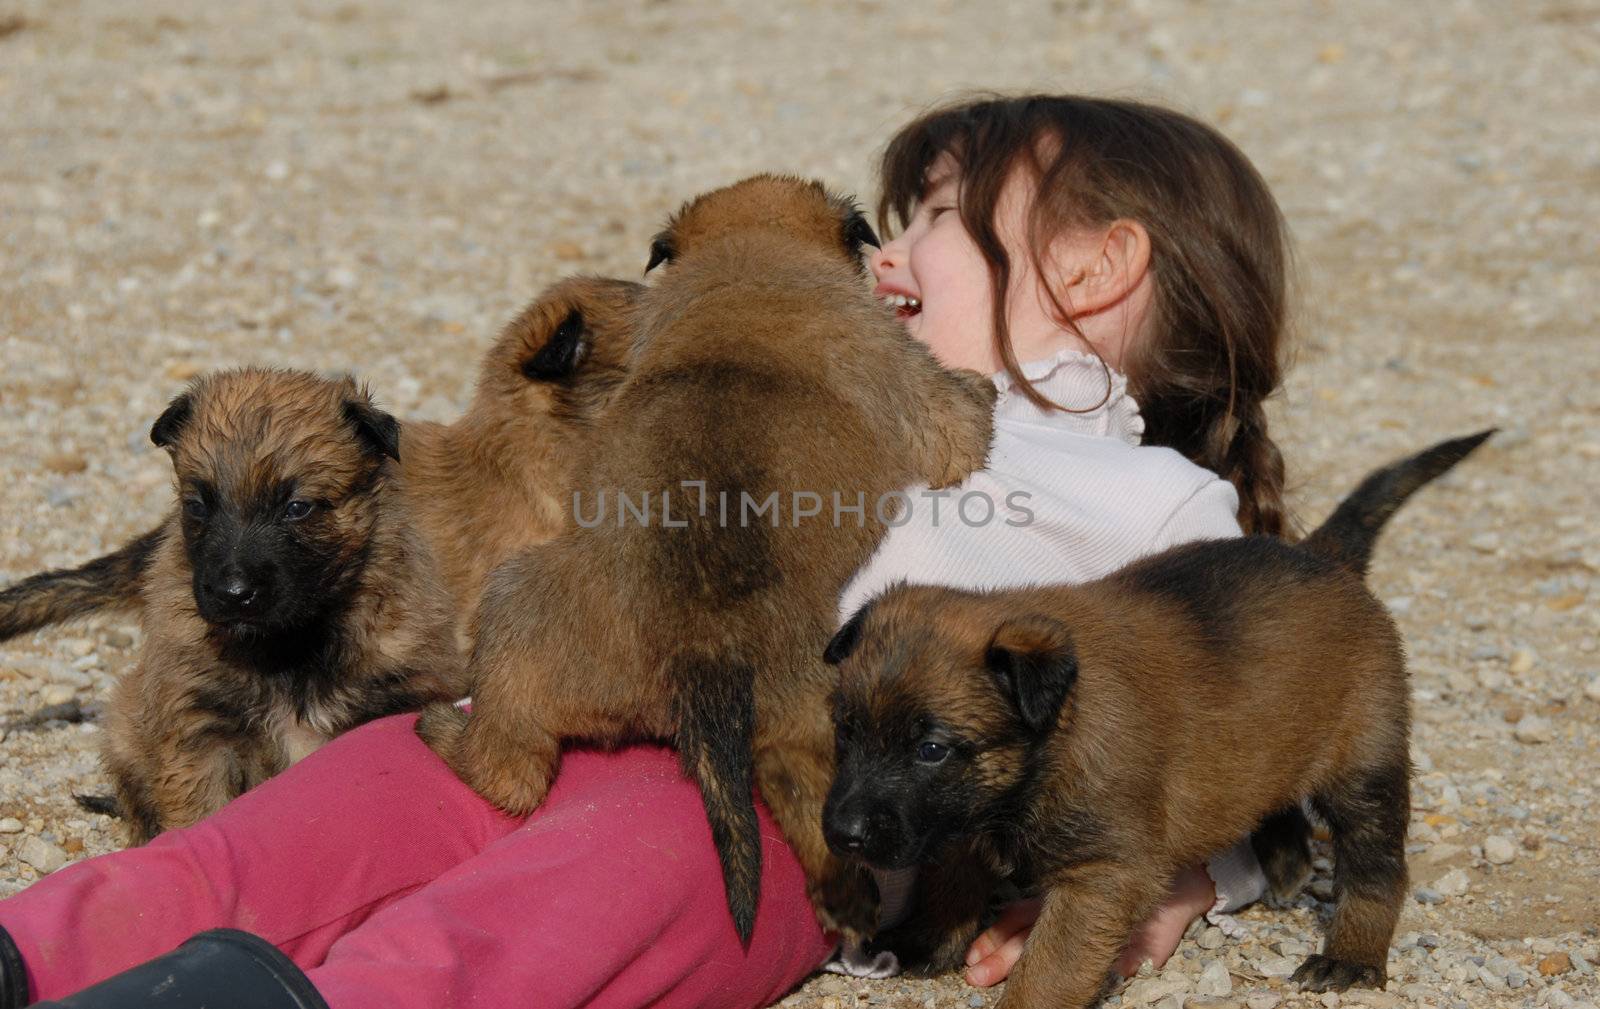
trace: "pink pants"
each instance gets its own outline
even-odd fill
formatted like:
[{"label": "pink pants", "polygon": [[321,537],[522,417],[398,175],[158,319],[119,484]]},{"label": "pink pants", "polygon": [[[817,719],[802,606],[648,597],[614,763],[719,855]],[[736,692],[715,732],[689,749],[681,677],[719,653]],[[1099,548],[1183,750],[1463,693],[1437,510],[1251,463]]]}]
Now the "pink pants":
[{"label": "pink pants", "polygon": [[302,967],[333,1009],[536,1005],[541,1007],[758,1006],[775,1001],[820,965],[831,948],[810,912],[801,871],[766,810],[760,809],[765,854],[761,902],[751,943],[741,947],[726,908],[720,869],[698,793],[666,749],[639,746],[616,753],[571,752],[544,806],[525,821],[504,817],[458,780],[411,731],[416,716],[395,716],[346,734],[198,825],[163,835],[148,845],[70,865],[0,904],[0,922],[21,948],[36,999],[58,998],[171,949],[198,931],[225,926],[248,930],[273,942]]}]

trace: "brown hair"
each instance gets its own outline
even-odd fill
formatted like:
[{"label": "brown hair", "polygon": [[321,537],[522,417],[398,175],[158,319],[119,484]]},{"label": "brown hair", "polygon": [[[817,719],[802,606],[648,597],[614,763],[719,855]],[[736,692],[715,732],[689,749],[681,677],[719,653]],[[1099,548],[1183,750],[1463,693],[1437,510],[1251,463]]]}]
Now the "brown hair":
[{"label": "brown hair", "polygon": [[[1265,182],[1242,152],[1216,130],[1175,111],[1137,102],[1072,96],[1032,95],[973,99],[933,110],[901,129],[889,143],[881,163],[880,227],[888,232],[892,215],[903,227],[926,190],[928,170],[943,153],[955,159],[960,172],[958,213],[990,267],[996,350],[1015,386],[1043,409],[1057,408],[1023,375],[1010,345],[1006,312],[1012,267],[994,222],[1003,185],[1019,166],[1036,182],[1026,235],[1034,268],[1046,277],[1042,251],[1061,233],[1133,219],[1149,231],[1154,292],[1151,337],[1131,346],[1124,368],[1146,424],[1145,443],[1172,447],[1232,482],[1240,496],[1239,522],[1245,531],[1284,536],[1290,526],[1283,501],[1284,460],[1268,432],[1263,403],[1280,385],[1284,364],[1290,255],[1284,220]],[[1060,319],[1071,325],[1058,301]]]}]

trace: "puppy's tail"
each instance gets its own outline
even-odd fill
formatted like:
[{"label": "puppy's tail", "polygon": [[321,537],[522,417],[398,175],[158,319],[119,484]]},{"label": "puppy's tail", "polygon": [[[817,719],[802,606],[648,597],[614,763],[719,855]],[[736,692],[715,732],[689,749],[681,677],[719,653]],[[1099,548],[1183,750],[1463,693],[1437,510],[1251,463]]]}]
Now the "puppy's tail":
[{"label": "puppy's tail", "polygon": [[0,641],[47,626],[100,611],[128,611],[136,608],[141,602],[143,576],[165,532],[159,527],[138,537],[117,550],[75,568],[54,570],[33,575],[0,592]]},{"label": "puppy's tail", "polygon": [[738,658],[681,652],[669,662],[667,671],[675,696],[678,750],[683,771],[698,784],[722,867],[728,906],[741,941],[748,945],[759,901],[762,858],[760,830],[753,799],[754,669],[750,663]]},{"label": "puppy's tail", "polygon": [[1448,440],[1372,473],[1348,496],[1341,502],[1324,524],[1303,540],[1301,545],[1336,561],[1365,577],[1374,545],[1383,526],[1409,497],[1423,486],[1447,472],[1496,432],[1491,428],[1466,437]]}]

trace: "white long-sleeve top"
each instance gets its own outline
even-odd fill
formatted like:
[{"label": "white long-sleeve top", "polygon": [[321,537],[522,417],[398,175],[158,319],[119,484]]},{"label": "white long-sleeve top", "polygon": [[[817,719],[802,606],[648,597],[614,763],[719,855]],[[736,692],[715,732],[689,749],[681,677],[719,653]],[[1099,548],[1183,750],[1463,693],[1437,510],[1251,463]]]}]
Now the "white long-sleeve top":
[{"label": "white long-sleeve top", "polygon": [[[1239,536],[1237,493],[1231,484],[1169,448],[1140,445],[1144,422],[1122,376],[1091,355],[1068,350],[1048,359],[1023,364],[1022,370],[1048,399],[1079,412],[1043,411],[1013,387],[1009,374],[996,374],[995,434],[987,465],[938,502],[937,521],[925,487],[909,488],[910,512],[906,523],[890,530],[871,559],[858,572],[841,596],[841,622],[871,596],[898,579],[979,590],[1089,581],[1166,547],[1192,540]],[[967,510],[970,525],[956,513],[960,497],[977,491],[994,503],[994,519],[978,526],[985,509],[976,499]],[[1028,522],[1007,500],[1019,500],[1033,515]]]},{"label": "white long-sleeve top", "polygon": [[[1124,377],[1090,354],[1068,350],[1047,359],[1024,363],[1021,370],[1049,400],[1076,412],[1044,411],[1014,387],[1009,374],[994,375],[998,396],[994,414],[994,438],[987,466],[939,501],[922,497],[925,487],[907,489],[911,507],[903,524],[890,529],[877,550],[841,594],[840,624],[873,595],[898,580],[979,590],[1091,581],[1139,558],[1186,541],[1239,536],[1237,493],[1231,484],[1168,448],[1141,445],[1144,423]],[[1265,882],[1247,842],[1214,857],[1207,866],[1218,890],[1217,914],[1259,898]],[[915,872],[879,874],[886,924],[901,911]],[[988,511],[979,499],[970,499],[965,523],[956,510],[960,498],[975,491],[987,495],[995,513],[988,523],[977,524]],[[1032,514],[1029,520],[1009,505],[1018,502]],[[852,973],[881,973],[858,963]]]}]

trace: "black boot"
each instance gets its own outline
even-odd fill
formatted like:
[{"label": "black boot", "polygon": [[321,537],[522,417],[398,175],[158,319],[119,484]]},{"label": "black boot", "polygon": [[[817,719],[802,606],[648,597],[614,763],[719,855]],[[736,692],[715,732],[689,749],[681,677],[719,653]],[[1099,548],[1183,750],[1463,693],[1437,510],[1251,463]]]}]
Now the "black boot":
[{"label": "black boot", "polygon": [[20,952],[4,928],[0,926],[0,1009],[22,1009],[30,1003],[29,985]]},{"label": "black boot", "polygon": [[217,929],[198,934],[172,952],[135,967],[62,1000],[37,1004],[36,1009],[138,1009],[145,1006],[166,1009],[203,1009],[210,1006],[231,1009],[328,1009],[327,1004],[296,965],[266,940],[246,932],[230,929]]}]

